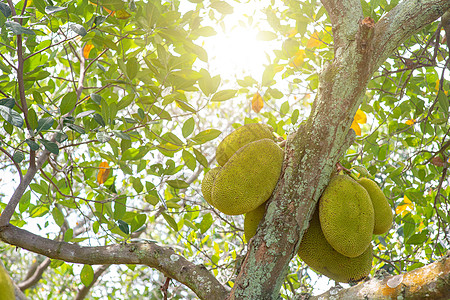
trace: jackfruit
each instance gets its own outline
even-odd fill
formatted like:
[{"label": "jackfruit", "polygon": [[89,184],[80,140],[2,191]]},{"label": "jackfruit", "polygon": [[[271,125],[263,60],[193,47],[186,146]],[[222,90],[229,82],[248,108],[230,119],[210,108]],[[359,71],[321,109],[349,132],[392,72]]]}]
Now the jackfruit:
[{"label": "jackfruit", "polygon": [[263,205],[258,206],[255,210],[250,211],[244,215],[244,232],[247,243],[256,233],[257,228],[265,213],[265,209],[266,203],[261,204]]},{"label": "jackfruit", "polygon": [[0,264],[0,299],[9,300],[14,300],[15,298],[14,289],[13,284],[7,272],[1,263]]},{"label": "jackfruit", "polygon": [[370,272],[372,265],[372,247],[368,247],[362,254],[356,257],[352,258],[343,255],[336,251],[327,241],[322,231],[319,219],[318,208],[310,221],[309,227],[304,234],[298,250],[299,257],[309,266],[316,271],[338,282],[353,282],[358,281],[366,277]]},{"label": "jackfruit", "polygon": [[217,148],[216,151],[216,159],[219,165],[224,166],[226,162],[230,159],[235,152],[245,145],[251,142],[265,138],[274,139],[272,129],[269,125],[257,123],[252,124],[248,124],[241,126],[224,138]]},{"label": "jackfruit", "polygon": [[212,202],[211,197],[212,188],[214,184],[214,181],[217,175],[221,168],[219,167],[215,167],[205,174],[203,181],[202,179],[201,189],[203,196],[205,199],[209,204],[214,206]]},{"label": "jackfruit", "polygon": [[212,190],[211,196],[211,200],[214,206],[220,211],[229,215],[237,215],[246,213],[255,209],[267,200],[271,195],[277,184],[281,171],[284,156],[284,152],[275,142],[270,139],[262,139],[249,143],[242,147],[229,159],[216,176]]},{"label": "jackfruit", "polygon": [[368,193],[363,187],[350,177],[346,175],[337,175],[332,178],[329,184],[324,191],[319,201],[319,215],[321,227],[325,237],[335,250],[344,255],[350,257],[356,257],[362,254],[370,244],[374,227],[374,211],[370,197]]},{"label": "jackfruit", "polygon": [[384,194],[378,186],[373,180],[366,178],[359,179],[358,183],[364,187],[368,193],[371,199],[374,210],[374,227],[373,234],[382,234],[386,232],[391,228],[393,220],[393,214],[390,206]]}]

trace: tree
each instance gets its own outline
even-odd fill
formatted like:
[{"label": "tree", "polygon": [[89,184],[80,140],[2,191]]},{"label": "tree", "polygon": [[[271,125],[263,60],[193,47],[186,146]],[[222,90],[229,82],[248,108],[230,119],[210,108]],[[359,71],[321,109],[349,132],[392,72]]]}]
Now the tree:
[{"label": "tree", "polygon": [[[191,1],[187,8],[177,1],[165,3],[115,0],[53,2],[49,0],[9,1],[0,5],[1,47],[0,114],[3,121],[0,145],[3,172],[17,178],[5,180],[16,185],[10,199],[1,199],[0,238],[6,245],[3,250],[16,259],[4,262],[8,270],[19,269],[14,279],[28,296],[47,298],[70,289],[81,300],[102,276],[110,276],[102,283],[111,297],[125,294],[129,297],[194,297],[190,290],[202,299],[277,299],[281,296],[299,299],[311,288],[311,271],[295,256],[313,210],[337,163],[348,169],[375,176],[396,212],[394,227],[388,234],[374,238],[375,267],[372,281],[338,292],[346,297],[375,297],[401,295],[412,299],[422,297],[424,292],[436,299],[448,297],[450,271],[448,254],[449,192],[447,172],[449,164],[449,87],[446,77],[448,50],[441,43],[441,23],[437,21],[450,7],[447,0],[381,1],[289,1],[269,5],[264,11],[272,31],[262,31],[260,38],[282,42],[259,80],[246,76],[237,80],[240,88],[229,89],[220,77],[207,70],[208,53],[197,43],[216,32],[207,22],[222,22],[234,9],[227,1]],[[245,122],[265,121],[281,137],[286,137],[283,171],[267,207],[267,212],[246,252],[241,237],[242,219],[225,216],[206,204],[197,187],[203,173],[212,166],[219,123],[229,132],[231,120],[244,121],[222,102],[243,94],[252,99],[254,114],[249,110]],[[359,108],[374,119],[363,136],[353,120]],[[14,256],[11,245],[37,254],[28,275],[17,266],[26,265],[27,255]],[[28,288],[44,279],[44,294]],[[220,106],[218,122],[206,117]],[[380,280],[375,270],[384,270],[392,274]],[[413,278],[422,272],[432,276],[420,282]],[[287,91],[278,90],[276,83],[289,82]],[[297,93],[303,93],[306,107],[301,107]],[[128,266],[107,274],[112,265]],[[258,113],[264,103],[275,108]],[[123,277],[137,285],[123,287]],[[180,290],[172,279],[190,288]],[[108,297],[100,291],[92,297]],[[303,120],[299,114],[310,112]],[[31,232],[34,225],[41,232]]]}]

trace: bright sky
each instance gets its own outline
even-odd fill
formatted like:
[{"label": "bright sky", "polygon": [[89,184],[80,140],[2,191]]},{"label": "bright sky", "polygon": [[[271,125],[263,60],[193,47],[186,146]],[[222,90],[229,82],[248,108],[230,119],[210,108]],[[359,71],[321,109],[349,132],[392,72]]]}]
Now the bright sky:
[{"label": "bright sky", "polygon": [[[256,38],[259,31],[267,30],[271,30],[265,19],[265,15],[261,11],[268,1],[256,1],[249,3],[244,3],[228,2],[234,6],[234,13],[225,16],[222,27],[218,27],[211,24],[217,32],[217,35],[205,38],[202,46],[208,52],[210,69],[213,74],[219,74],[224,78],[228,78],[236,76],[242,79],[245,75],[249,75],[260,81],[264,69],[264,65],[268,63],[267,55],[271,54],[272,50],[280,47],[276,41],[261,41]],[[221,15],[216,13],[217,16]]]}]

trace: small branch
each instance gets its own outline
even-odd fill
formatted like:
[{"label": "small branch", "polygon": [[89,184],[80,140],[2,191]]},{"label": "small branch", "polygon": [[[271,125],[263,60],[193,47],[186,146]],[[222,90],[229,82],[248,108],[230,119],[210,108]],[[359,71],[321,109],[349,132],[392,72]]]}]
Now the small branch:
[{"label": "small branch", "polygon": [[41,262],[32,275],[24,281],[17,284],[18,288],[22,291],[23,291],[35,285],[42,277],[42,275],[46,269],[47,269],[51,262],[51,259],[47,258],[45,258],[43,262]]},{"label": "small branch", "polygon": [[145,265],[163,272],[165,276],[172,278],[184,284],[193,290],[200,299],[225,299],[228,292],[206,268],[202,265],[196,265],[175,253],[173,249],[166,247],[161,247],[154,243],[140,243],[118,244],[106,246],[90,247],[82,247],[77,244],[51,240],[37,235],[9,224],[5,226],[0,226],[0,240],[9,244],[23,248],[33,252],[41,254],[53,259],[62,260],[68,262],[94,265],[103,264],[138,264]]},{"label": "small branch", "polygon": [[21,170],[21,169],[18,163],[14,161],[13,156],[9,154],[6,150],[1,147],[0,146],[0,151],[2,152],[12,161],[16,168],[18,172],[20,178],[20,182],[22,182],[23,178],[23,176]]}]

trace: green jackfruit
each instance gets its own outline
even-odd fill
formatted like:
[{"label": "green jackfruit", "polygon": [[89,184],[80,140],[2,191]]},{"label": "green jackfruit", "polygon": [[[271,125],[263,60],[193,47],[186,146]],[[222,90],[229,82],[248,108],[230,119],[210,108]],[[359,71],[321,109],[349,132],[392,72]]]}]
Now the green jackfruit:
[{"label": "green jackfruit", "polygon": [[0,264],[0,299],[5,300],[14,300],[15,298],[14,289],[13,284],[7,272],[1,263]]},{"label": "green jackfruit", "polygon": [[202,182],[201,188],[203,196],[208,203],[212,205],[211,196],[212,188],[216,177],[221,168],[217,167],[210,170],[210,171],[206,173]]},{"label": "green jackfruit", "polygon": [[337,175],[332,178],[329,184],[324,191],[319,201],[319,214],[321,227],[325,237],[335,250],[344,255],[350,257],[356,257],[362,254],[370,244],[374,227],[374,211],[370,197],[368,193],[363,187],[350,177],[346,175]]},{"label": "green jackfruit", "polygon": [[248,124],[241,126],[224,138],[217,148],[216,151],[216,159],[219,165],[224,166],[226,162],[230,159],[235,152],[245,145],[251,142],[265,138],[274,139],[272,129],[269,125],[257,123],[252,124]]},{"label": "green jackfruit", "polygon": [[372,247],[368,247],[362,254],[356,257],[352,258],[343,255],[336,251],[327,241],[322,231],[319,219],[319,216],[317,208],[309,224],[309,227],[304,234],[298,252],[299,257],[309,266],[316,271],[338,282],[351,282],[358,281],[366,277],[370,272],[372,265]]},{"label": "green jackfruit", "polygon": [[263,204],[257,207],[256,209],[249,212],[245,214],[244,219],[244,232],[247,243],[256,233],[257,228],[265,213],[265,209],[266,203],[263,203]]},{"label": "green jackfruit", "polygon": [[371,199],[374,210],[374,227],[373,234],[382,234],[386,232],[391,228],[393,220],[393,214],[390,206],[384,194],[378,186],[373,180],[367,178],[363,178],[357,181],[361,185],[366,189]]},{"label": "green jackfruit", "polygon": [[216,208],[223,213],[230,215],[237,215],[246,213],[255,209],[267,200],[271,195],[277,183],[279,178],[284,157],[284,152],[275,142],[270,139],[262,139],[247,144],[239,149],[227,162],[216,176],[213,187],[211,201]]}]

